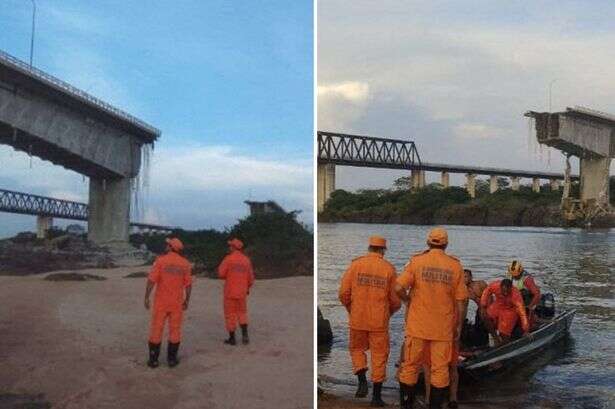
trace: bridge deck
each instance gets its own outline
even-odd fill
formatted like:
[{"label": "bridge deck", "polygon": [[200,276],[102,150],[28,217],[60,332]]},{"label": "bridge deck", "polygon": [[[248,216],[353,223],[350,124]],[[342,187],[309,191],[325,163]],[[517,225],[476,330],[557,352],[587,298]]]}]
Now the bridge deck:
[{"label": "bridge deck", "polygon": [[[418,152],[414,155],[407,153],[417,149],[412,141],[406,141],[335,133],[318,131],[318,162],[346,166],[381,168],[407,170],[418,170],[469,174],[548,179],[564,179],[564,175],[560,173],[507,169],[502,168],[444,164],[424,162],[419,159]],[[571,175],[571,179],[577,180],[579,175]],[[410,146],[405,150],[401,149],[405,145]]]},{"label": "bridge deck", "polygon": [[21,86],[26,85],[40,89],[66,104],[75,105],[82,109],[87,106],[98,115],[104,115],[111,118],[125,127],[141,136],[148,143],[153,143],[160,135],[160,131],[156,128],[130,114],[111,105],[43,71],[31,66],[7,53],[0,50],[0,87],[7,77],[17,78]]}]

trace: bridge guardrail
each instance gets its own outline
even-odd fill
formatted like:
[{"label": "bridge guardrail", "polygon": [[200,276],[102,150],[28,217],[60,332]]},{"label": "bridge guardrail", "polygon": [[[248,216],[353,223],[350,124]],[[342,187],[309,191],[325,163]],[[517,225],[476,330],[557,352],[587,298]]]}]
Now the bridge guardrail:
[{"label": "bridge guardrail", "polygon": [[45,83],[61,90],[74,97],[81,99],[94,106],[136,126],[140,127],[148,132],[160,136],[160,130],[148,124],[132,115],[109,104],[47,73],[28,64],[5,52],[0,49],[0,61],[24,73]]}]

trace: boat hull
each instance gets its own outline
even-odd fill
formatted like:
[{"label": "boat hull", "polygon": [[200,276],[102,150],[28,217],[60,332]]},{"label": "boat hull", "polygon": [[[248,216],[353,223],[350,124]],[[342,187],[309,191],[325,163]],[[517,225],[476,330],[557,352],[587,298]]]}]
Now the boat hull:
[{"label": "boat hull", "polygon": [[469,376],[476,379],[480,379],[486,374],[504,370],[528,358],[534,354],[555,343],[567,335],[574,316],[576,311],[575,310],[563,311],[558,315],[549,323],[532,332],[529,336],[525,336],[514,341],[496,348],[492,348],[472,357],[467,359],[459,364],[459,370],[462,376]]}]

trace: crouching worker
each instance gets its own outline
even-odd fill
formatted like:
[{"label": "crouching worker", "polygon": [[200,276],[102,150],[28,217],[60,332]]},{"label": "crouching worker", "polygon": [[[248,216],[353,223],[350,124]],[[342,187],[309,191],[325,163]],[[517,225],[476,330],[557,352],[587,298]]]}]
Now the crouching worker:
[{"label": "crouching worker", "polygon": [[349,313],[349,347],[354,374],[358,377],[358,388],[355,396],[361,398],[368,395],[368,386],[366,376],[368,368],[366,351],[370,349],[371,357],[371,378],[373,385],[372,406],[380,407],[385,405],[381,397],[382,384],[386,377],[386,366],[390,350],[389,335],[389,317],[400,308],[401,304],[399,299],[394,290],[396,275],[394,266],[384,259],[386,248],[386,240],[378,236],[374,236],[369,239],[368,253],[353,260],[342,279],[339,291],[339,299]]},{"label": "crouching worker", "polygon": [[513,287],[519,290],[523,300],[524,304],[527,309],[527,313],[530,326],[530,330],[534,328],[536,323],[536,318],[534,312],[540,301],[541,297],[541,292],[533,277],[529,274],[528,274],[519,261],[514,260],[508,268],[508,273],[512,281]]},{"label": "crouching worker", "polygon": [[249,344],[248,330],[247,297],[255,279],[252,264],[250,260],[242,251],[244,244],[239,240],[235,238],[228,241],[229,253],[223,260],[218,269],[219,277],[225,281],[224,288],[224,299],[223,304],[226,329],[230,337],[223,342],[230,345],[236,345],[235,331],[238,322],[241,328],[243,344]]},{"label": "crouching worker", "polygon": [[167,353],[168,363],[171,368],[179,363],[177,355],[181,339],[181,330],[183,313],[188,307],[192,287],[191,264],[180,254],[183,249],[183,243],[177,238],[166,239],[166,253],[157,258],[148,276],[144,304],[146,309],[150,309],[150,293],[156,286],[149,338],[149,355],[148,366],[155,369],[159,364],[158,360],[160,352],[160,347],[165,324],[168,319],[169,333]]},{"label": "crouching worker", "polygon": [[480,314],[490,333],[494,338],[496,342],[496,346],[510,341],[513,330],[518,320],[520,320],[522,329],[526,336],[529,332],[529,325],[521,293],[515,288],[514,288],[510,279],[505,279],[491,283],[483,292],[480,304]]}]

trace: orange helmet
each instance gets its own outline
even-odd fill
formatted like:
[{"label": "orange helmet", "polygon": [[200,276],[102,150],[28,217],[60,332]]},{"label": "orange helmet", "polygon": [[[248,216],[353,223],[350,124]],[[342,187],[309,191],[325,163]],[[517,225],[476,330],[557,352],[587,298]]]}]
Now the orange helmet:
[{"label": "orange helmet", "polygon": [[227,243],[230,247],[237,250],[241,250],[242,249],[244,245],[242,241],[236,238],[230,239]]},{"label": "orange helmet", "polygon": [[427,242],[428,245],[443,246],[448,245],[448,236],[447,231],[443,228],[438,227],[431,230],[428,235]]},{"label": "orange helmet", "polygon": [[177,238],[167,238],[165,241],[170,247],[173,251],[177,252],[181,252],[184,248],[184,246],[182,242]]},{"label": "orange helmet", "polygon": [[508,272],[511,277],[516,278],[520,277],[524,270],[522,265],[519,261],[515,260],[509,265],[508,270]]},{"label": "orange helmet", "polygon": [[369,239],[369,246],[374,247],[376,247],[387,248],[386,241],[387,240],[380,236],[371,236]]}]

